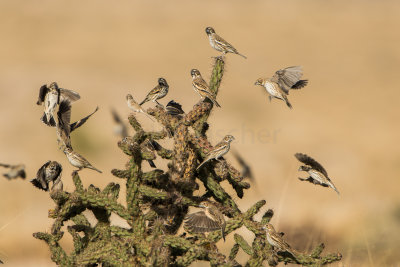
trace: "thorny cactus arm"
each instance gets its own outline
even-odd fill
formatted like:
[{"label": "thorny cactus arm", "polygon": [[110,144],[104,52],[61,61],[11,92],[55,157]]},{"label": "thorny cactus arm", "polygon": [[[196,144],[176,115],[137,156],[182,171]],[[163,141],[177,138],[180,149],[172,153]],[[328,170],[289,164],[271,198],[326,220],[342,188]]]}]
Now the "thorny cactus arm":
[{"label": "thorny cactus arm", "polygon": [[[61,266],[93,266],[97,264],[104,266],[187,266],[196,260],[208,261],[211,266],[237,266],[236,257],[241,248],[248,256],[246,266],[262,266],[265,262],[274,267],[278,262],[293,263],[309,266],[320,266],[342,259],[340,254],[321,255],[324,246],[322,244],[316,247],[311,254],[297,252],[293,254],[276,252],[266,240],[266,233],[263,228],[271,219],[273,215],[272,209],[265,212],[260,223],[252,219],[266,203],[263,199],[242,213],[233,198],[220,183],[225,179],[241,199],[250,185],[243,181],[239,171],[226,161],[217,162],[213,161],[197,171],[196,168],[209,151],[213,148],[206,135],[209,126],[207,122],[213,107],[212,102],[206,99],[200,101],[184,116],[173,116],[168,114],[159,106],[147,110],[164,128],[159,132],[146,132],[133,114],[128,119],[130,124],[135,131],[134,135],[118,142],[118,146],[129,158],[125,169],[114,169],[110,172],[126,184],[125,206],[119,203],[120,184],[110,183],[102,191],[91,184],[86,189],[76,171],[71,175],[75,186],[74,192],[54,191],[50,195],[57,207],[49,212],[49,216],[54,219],[51,233],[35,233],[34,237],[46,242],[50,249],[52,261]],[[202,201],[213,198],[219,210],[230,219],[226,220],[225,236],[230,234],[241,227],[245,227],[254,234],[253,242],[246,241],[244,237],[234,233],[234,244],[228,256],[221,253],[216,244],[222,237],[221,231],[217,230],[206,235],[193,233],[178,234],[190,206],[195,206]],[[219,90],[224,72],[225,59],[219,56],[215,61],[209,85],[211,91],[217,95]],[[66,221],[72,221],[73,225],[66,227],[73,240],[74,250],[68,255],[58,243],[64,234],[61,230]],[[154,160],[157,156],[168,162],[167,169],[142,170],[142,161]],[[112,213],[129,223],[127,228],[111,224],[110,219]],[[97,221],[93,226],[83,213],[86,210],[92,211]],[[173,148],[167,148],[157,142],[166,139],[173,139]],[[198,197],[199,182],[206,188],[206,193]]]}]

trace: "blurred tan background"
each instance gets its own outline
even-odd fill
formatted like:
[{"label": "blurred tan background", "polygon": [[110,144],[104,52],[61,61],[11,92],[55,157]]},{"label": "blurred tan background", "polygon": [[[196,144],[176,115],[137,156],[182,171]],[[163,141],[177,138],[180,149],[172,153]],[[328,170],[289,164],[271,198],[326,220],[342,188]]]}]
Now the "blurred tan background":
[{"label": "blurred tan background", "polygon": [[[247,56],[247,60],[235,55],[228,55],[225,74],[218,100],[223,108],[213,111],[209,136],[215,144],[227,133],[237,137],[232,146],[248,160],[256,176],[256,183],[239,203],[243,211],[260,199],[266,199],[268,208],[276,210],[273,222],[295,248],[304,252],[320,242],[327,244],[326,252],[341,251],[344,260],[332,266],[398,266],[400,258],[397,252],[400,241],[400,200],[399,189],[400,153],[398,144],[400,111],[399,99],[400,43],[400,4],[396,1],[171,1],[117,1],[32,1],[0,1],[0,163],[26,163],[28,176],[26,180],[7,181],[0,176],[0,258],[10,266],[53,266],[46,244],[31,237],[33,232],[49,230],[51,223],[46,214],[53,205],[46,192],[35,190],[28,181],[47,160],[56,160],[64,165],[63,179],[66,190],[73,190],[70,175],[73,169],[57,146],[55,131],[39,121],[44,108],[35,105],[40,85],[56,81],[62,87],[78,91],[82,99],[73,104],[72,121],[91,113],[97,105],[101,108],[84,126],[71,135],[74,148],[105,173],[100,175],[90,170],[82,170],[81,176],[86,186],[92,183],[103,188],[110,181],[120,182],[109,173],[112,168],[123,167],[127,158],[116,146],[118,138],[114,136],[110,108],[114,106],[125,119],[129,112],[125,104],[125,94],[130,93],[139,101],[155,86],[158,77],[165,77],[170,85],[170,93],[160,102],[166,104],[171,98],[181,103],[186,112],[200,99],[191,87],[190,68],[197,68],[209,79],[212,57],[219,54],[210,47],[204,29],[212,25],[219,34]],[[294,91],[288,96],[295,109],[289,110],[283,102],[275,100],[270,103],[263,89],[253,85],[258,76],[271,76],[277,69],[293,65],[302,65],[310,85],[299,91]],[[341,193],[339,197],[334,191],[299,181],[298,162],[292,155],[297,152],[308,153],[325,167]],[[145,116],[138,116],[147,129],[156,128]],[[65,238],[63,243],[70,252],[70,238]],[[232,239],[231,235],[223,246],[226,252]],[[240,254],[239,262],[245,262],[245,255]],[[234,161],[233,156],[228,154],[227,159]],[[243,231],[248,239],[252,235]],[[154,104],[145,104],[145,109]]]}]

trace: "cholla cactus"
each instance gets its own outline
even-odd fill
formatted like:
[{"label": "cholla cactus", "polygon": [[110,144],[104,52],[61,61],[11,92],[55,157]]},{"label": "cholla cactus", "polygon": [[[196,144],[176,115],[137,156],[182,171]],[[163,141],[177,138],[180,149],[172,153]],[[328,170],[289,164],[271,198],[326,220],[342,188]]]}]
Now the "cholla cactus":
[{"label": "cholla cactus", "polygon": [[[72,173],[75,191],[69,192],[54,190],[50,195],[57,207],[49,212],[49,217],[55,219],[50,233],[35,233],[34,237],[43,240],[49,245],[52,260],[57,264],[63,266],[94,266],[99,263],[103,266],[188,266],[197,260],[208,261],[211,266],[239,266],[235,258],[240,248],[248,255],[246,266],[262,266],[264,262],[274,267],[279,262],[292,263],[310,266],[319,266],[340,260],[342,256],[338,253],[321,256],[323,244],[316,247],[311,254],[297,252],[292,254],[277,251],[267,242],[265,229],[273,214],[271,210],[267,211],[259,223],[252,218],[266,203],[263,199],[245,211],[241,211],[231,195],[219,184],[226,179],[239,198],[243,198],[244,192],[250,185],[243,181],[239,171],[226,161],[211,161],[198,170],[196,168],[212,148],[206,134],[209,127],[207,121],[213,106],[212,102],[207,98],[193,106],[192,110],[184,115],[175,116],[169,114],[160,106],[148,109],[147,113],[151,115],[164,126],[161,132],[146,132],[133,115],[129,115],[129,121],[136,133],[118,142],[118,146],[130,158],[125,169],[113,169],[112,174],[122,180],[126,187],[126,207],[118,203],[120,184],[111,183],[102,190],[92,185],[84,189],[77,172]],[[197,206],[201,201],[211,201],[227,217],[224,231],[216,230],[206,235],[202,234],[190,233],[190,229],[184,229],[189,233],[181,235],[177,234],[188,212],[189,206]],[[250,246],[241,235],[234,234],[235,243],[229,255],[222,254],[215,243],[223,238],[222,231],[226,236],[243,226],[254,233],[254,239]],[[224,71],[224,57],[219,57],[215,59],[209,87],[213,94],[217,95]],[[73,238],[74,250],[68,255],[58,243],[63,236],[62,227],[66,221],[73,221],[73,225],[66,228]],[[142,172],[142,162],[148,160],[154,160],[157,156],[169,162],[167,170],[156,169],[146,172]],[[112,212],[126,221],[130,227],[126,228],[110,225],[110,217]],[[91,209],[97,220],[97,224],[92,226],[82,212]],[[175,143],[172,148],[161,147],[157,141],[171,137]],[[199,183],[203,184],[207,192],[201,196],[196,196],[195,192],[199,187]],[[148,143],[157,143],[153,150],[148,148]]]}]

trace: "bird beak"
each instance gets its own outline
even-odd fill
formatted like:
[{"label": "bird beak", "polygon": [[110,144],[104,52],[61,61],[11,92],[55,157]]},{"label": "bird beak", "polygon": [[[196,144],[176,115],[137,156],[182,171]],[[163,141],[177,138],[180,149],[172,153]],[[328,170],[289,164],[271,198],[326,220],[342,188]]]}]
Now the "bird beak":
[{"label": "bird beak", "polygon": [[202,208],[206,208],[207,207],[201,204],[199,204],[198,207]]},{"label": "bird beak", "polygon": [[253,84],[255,85],[259,85],[261,84],[257,81]]},{"label": "bird beak", "polygon": [[300,166],[298,170],[298,171],[302,171],[302,166]]}]

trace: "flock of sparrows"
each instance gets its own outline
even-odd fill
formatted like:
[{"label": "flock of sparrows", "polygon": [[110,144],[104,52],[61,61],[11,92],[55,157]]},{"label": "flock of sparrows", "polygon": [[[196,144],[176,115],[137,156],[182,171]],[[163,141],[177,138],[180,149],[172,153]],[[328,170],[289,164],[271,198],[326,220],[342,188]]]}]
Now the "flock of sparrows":
[{"label": "flock of sparrows", "polygon": [[[276,71],[272,78],[258,78],[254,85],[259,85],[264,87],[269,95],[270,102],[274,98],[283,100],[289,108],[292,108],[287,96],[290,90],[300,89],[304,87],[308,84],[308,80],[302,79],[303,72],[301,66],[293,66]],[[226,224],[223,213],[211,201],[203,201],[198,207],[203,208],[204,210],[189,214],[185,217],[185,227],[193,232],[202,233],[216,230],[220,230],[225,241],[225,228]],[[312,183],[326,187],[332,187],[339,195],[339,192],[330,179],[322,165],[312,158],[302,153],[296,153],[295,157],[304,164],[298,169],[309,174],[309,178],[298,178],[302,181],[308,181]],[[208,98],[218,107],[220,107],[215,95],[211,91],[198,70],[194,69],[191,71],[192,79],[192,85],[195,91],[203,98]],[[245,56],[239,53],[236,49],[217,34],[213,28],[207,26],[206,30],[211,46],[224,55],[228,53],[234,53],[246,58]],[[268,223],[264,228],[268,242],[272,247],[278,251],[285,251],[292,254],[295,252],[290,247],[283,239],[282,234],[276,232],[272,224]],[[226,135],[221,142],[216,145],[208,154],[197,168],[198,170],[209,161],[213,159],[218,160],[230,151],[230,144],[235,138],[230,135]],[[245,172],[243,175],[251,176],[250,168],[236,152],[235,156]]]},{"label": "flock of sparrows", "polygon": [[[43,85],[40,89],[37,105],[43,105],[44,111],[41,121],[50,127],[56,127],[57,139],[59,147],[64,153],[71,164],[79,170],[86,168],[102,172],[90,164],[85,158],[73,150],[71,142],[70,133],[85,123],[97,110],[80,120],[71,124],[71,103],[80,99],[80,95],[76,92],[71,90],[61,88],[54,82],[49,85]],[[276,71],[272,78],[261,78],[256,80],[255,85],[263,86],[269,95],[269,99],[275,98],[283,100],[289,108],[293,108],[287,97],[291,89],[300,89],[308,84],[308,80],[301,79],[303,74],[301,66],[293,66]],[[186,215],[184,226],[192,232],[201,233],[220,230],[225,241],[225,229],[226,223],[223,214],[212,201],[203,201],[198,206],[204,210]],[[61,164],[55,161],[47,161],[38,171],[35,179],[31,180],[34,186],[45,191],[49,191],[49,182],[53,183],[51,190],[62,190],[63,186],[61,179],[62,168]],[[319,185],[332,188],[339,193],[323,167],[315,160],[304,154],[296,153],[295,157],[304,164],[299,170],[309,173],[309,178],[298,178],[302,181],[307,181]],[[147,95],[143,101],[139,104],[134,100],[131,94],[126,95],[127,105],[132,111],[144,114],[153,121],[152,117],[140,105],[150,101],[162,106],[158,101],[168,94],[169,86],[165,78],[159,78],[158,83]],[[193,68],[190,73],[192,77],[192,86],[202,99],[208,98],[216,107],[221,107],[217,101],[216,96],[210,89],[207,83],[202,77],[200,71]],[[210,44],[215,50],[222,52],[222,56],[231,53],[246,57],[238,52],[234,47],[218,35],[212,27],[207,27],[206,31]],[[236,138],[227,134],[207,155],[198,166],[197,171],[205,164],[213,159],[220,160],[230,149],[230,143]],[[280,251],[291,251],[290,247],[275,230],[271,224],[267,224],[265,228],[269,244]],[[25,178],[24,165],[18,165],[12,166],[0,164],[0,166],[11,169],[5,176],[9,179],[19,177]],[[181,116],[184,112],[180,104],[172,100],[166,105],[166,113],[175,116]],[[122,137],[128,136],[127,128],[117,113],[113,110],[113,117],[118,126],[117,131]],[[245,162],[241,159],[239,163],[244,167]],[[155,167],[154,163],[149,162],[151,166]],[[250,170],[247,165],[247,170],[250,175]],[[57,121],[54,114],[56,110]]]}]

